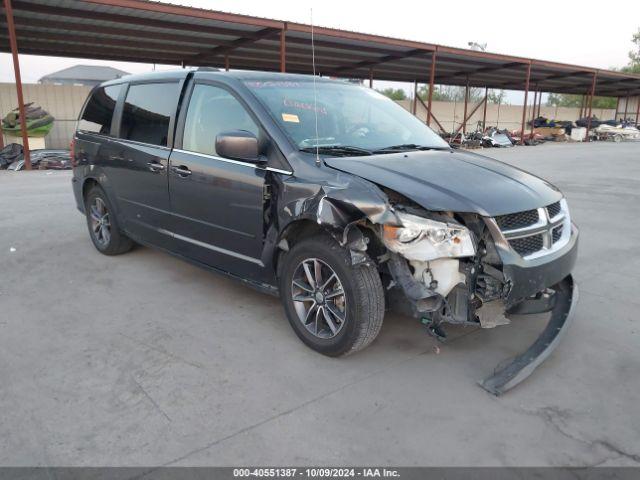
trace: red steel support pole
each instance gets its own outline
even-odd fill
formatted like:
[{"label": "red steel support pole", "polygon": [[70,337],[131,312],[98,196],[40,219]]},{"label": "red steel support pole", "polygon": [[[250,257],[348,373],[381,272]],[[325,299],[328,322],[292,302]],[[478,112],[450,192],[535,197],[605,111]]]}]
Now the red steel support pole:
[{"label": "red steel support pole", "polygon": [[428,110],[427,115],[427,125],[430,126],[432,114],[432,101],[434,86],[435,79],[436,59],[436,55],[437,51],[435,49],[432,53],[430,73],[430,80],[428,96],[427,107]]},{"label": "red steel support pole", "polygon": [[4,141],[2,128],[1,121],[0,123],[0,149],[4,148]]},{"label": "red steel support pole", "polygon": [[18,55],[18,51],[13,13],[11,0],[4,0],[4,4],[11,50],[12,54],[18,101],[18,105],[20,120],[24,152],[25,170],[31,170],[30,150],[26,125],[24,102],[20,69]]},{"label": "red steel support pole", "polygon": [[483,127],[483,133],[486,129],[486,118],[487,114],[488,94],[488,87],[485,87],[484,103],[483,110],[483,119],[482,123]]},{"label": "red steel support pole", "polygon": [[628,110],[629,96],[628,94],[625,98],[625,108],[623,117],[623,121],[626,121],[627,117]]},{"label": "red steel support pole", "polygon": [[463,121],[462,129],[463,133],[466,133],[467,115],[468,100],[469,94],[469,82],[467,77],[467,82],[465,88],[464,106]]},{"label": "red steel support pole", "polygon": [[280,72],[286,72],[286,23],[285,26],[280,33]]},{"label": "red steel support pole", "polygon": [[230,65],[229,57],[228,54],[226,54],[224,60],[225,58],[225,71],[229,71]]},{"label": "red steel support pole", "polygon": [[[468,120],[473,117],[473,116],[482,105],[484,101],[480,101],[471,111],[468,115],[466,120]],[[454,139],[461,130],[462,130],[462,126],[463,126],[465,122],[463,122],[454,133],[453,137]]]},{"label": "red steel support pole", "polygon": [[370,68],[369,71],[369,88],[373,88],[373,68]]},{"label": "red steel support pole", "polygon": [[526,116],[528,97],[529,88],[531,71],[531,64],[530,61],[527,65],[525,84],[524,101],[523,109],[522,111],[521,132],[520,145],[524,145],[524,137]]},{"label": "red steel support pole", "polygon": [[412,114],[415,116],[417,112],[417,80],[415,80],[414,83],[413,97],[412,108]]},{"label": "red steel support pole", "polygon": [[[617,120],[618,116],[620,100],[620,97],[617,97],[616,108],[614,118],[614,120]],[[640,106],[640,101],[639,104]]]},{"label": "red steel support pole", "polygon": [[597,72],[594,72],[593,77],[591,89],[589,97],[588,115],[586,135],[587,142],[589,138],[589,134],[591,126],[592,108],[593,98],[595,94],[595,91],[597,79]]},{"label": "red steel support pole", "polygon": [[[432,114],[431,117],[438,127],[440,131],[444,133],[446,131],[442,125],[438,120],[436,116]],[[428,110],[428,106],[427,105],[422,99],[418,97],[418,100],[423,107],[427,110]]]},{"label": "red steel support pole", "polygon": [[[637,104],[636,113],[635,117],[636,119],[636,124],[637,126],[640,122],[640,96],[639,94],[636,98]],[[0,132],[0,138],[1,136],[1,130]]]},{"label": "red steel support pole", "polygon": [[537,97],[538,93],[537,89],[535,90],[534,91],[534,98],[532,108],[532,115],[531,122],[530,135],[533,139],[534,127],[535,114],[537,103]]},{"label": "red steel support pole", "polygon": [[540,114],[541,110],[542,96],[542,91],[539,92],[538,105],[538,109],[536,117],[540,117],[541,113]]}]

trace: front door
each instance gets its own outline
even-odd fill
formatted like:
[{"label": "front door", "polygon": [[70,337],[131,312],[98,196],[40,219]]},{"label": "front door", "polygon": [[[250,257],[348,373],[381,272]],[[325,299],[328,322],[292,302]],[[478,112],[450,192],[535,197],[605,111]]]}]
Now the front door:
[{"label": "front door", "polygon": [[263,264],[260,259],[263,245],[263,194],[266,170],[251,163],[221,158],[215,150],[215,138],[221,132],[231,130],[247,130],[260,137],[259,127],[242,103],[228,90],[220,86],[196,83],[192,90],[185,117],[181,149],[174,149],[170,157],[169,186],[175,238],[181,243],[180,250],[188,256],[206,264],[243,277],[256,278]]}]

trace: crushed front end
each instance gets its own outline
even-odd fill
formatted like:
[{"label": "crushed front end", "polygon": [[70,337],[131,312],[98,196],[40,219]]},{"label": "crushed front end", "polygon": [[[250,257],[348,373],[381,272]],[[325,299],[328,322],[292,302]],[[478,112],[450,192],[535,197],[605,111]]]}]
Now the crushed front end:
[{"label": "crushed front end", "polygon": [[525,379],[553,350],[568,327],[577,298],[577,289],[571,276],[577,254],[578,230],[571,221],[566,199],[531,210],[493,217],[470,213],[428,212],[406,199],[397,198],[394,206],[398,219],[397,225],[380,226],[380,236],[389,253],[385,265],[389,275],[388,300],[392,308],[420,319],[434,336],[443,340],[446,336],[444,324],[472,325],[484,328],[490,328],[510,323],[510,315],[533,314],[550,312],[550,319],[545,329],[533,345],[509,364],[481,382],[481,386],[497,396]]}]

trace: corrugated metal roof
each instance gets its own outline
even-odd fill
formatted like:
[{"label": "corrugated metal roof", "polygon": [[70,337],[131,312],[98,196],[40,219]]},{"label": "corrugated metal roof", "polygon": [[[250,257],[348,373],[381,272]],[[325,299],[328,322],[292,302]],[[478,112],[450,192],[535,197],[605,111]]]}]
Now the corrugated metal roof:
[{"label": "corrugated metal roof", "polygon": [[[286,67],[288,72],[312,74],[310,25],[141,0],[12,0],[20,53],[31,54],[202,66],[224,66],[227,55],[232,69],[280,70],[280,31],[286,30]],[[322,74],[367,79],[372,71],[375,79],[428,83],[433,51],[437,51],[435,83],[440,84],[512,89],[523,89],[527,67],[531,65],[531,89],[552,92],[585,94],[590,90],[594,74],[597,74],[596,95],[622,96],[640,94],[640,76],[606,70],[514,56],[482,52],[323,27],[314,27],[317,71]],[[0,51],[9,51],[6,28],[0,24]]]}]

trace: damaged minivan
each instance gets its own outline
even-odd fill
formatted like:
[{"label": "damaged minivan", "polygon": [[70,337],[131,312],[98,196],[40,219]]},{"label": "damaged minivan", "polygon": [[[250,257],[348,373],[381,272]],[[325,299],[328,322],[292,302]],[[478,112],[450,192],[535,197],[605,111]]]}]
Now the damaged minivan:
[{"label": "damaged minivan", "polygon": [[136,243],[156,247],[197,265],[228,275],[260,290],[280,296],[293,331],[309,347],[328,356],[346,355],[367,347],[379,334],[387,308],[416,318],[433,336],[444,340],[446,324],[469,325],[487,328],[509,323],[510,316],[549,312],[549,324],[530,348],[480,384],[496,395],[520,382],[552,352],[570,321],[578,293],[571,276],[577,254],[578,232],[563,194],[549,182],[490,158],[453,149],[421,121],[378,92],[350,82],[288,74],[197,69],[123,77],[94,88],[81,113],[73,143],[73,188],[78,208],[86,215],[90,237],[97,250],[106,255],[124,254]]}]

